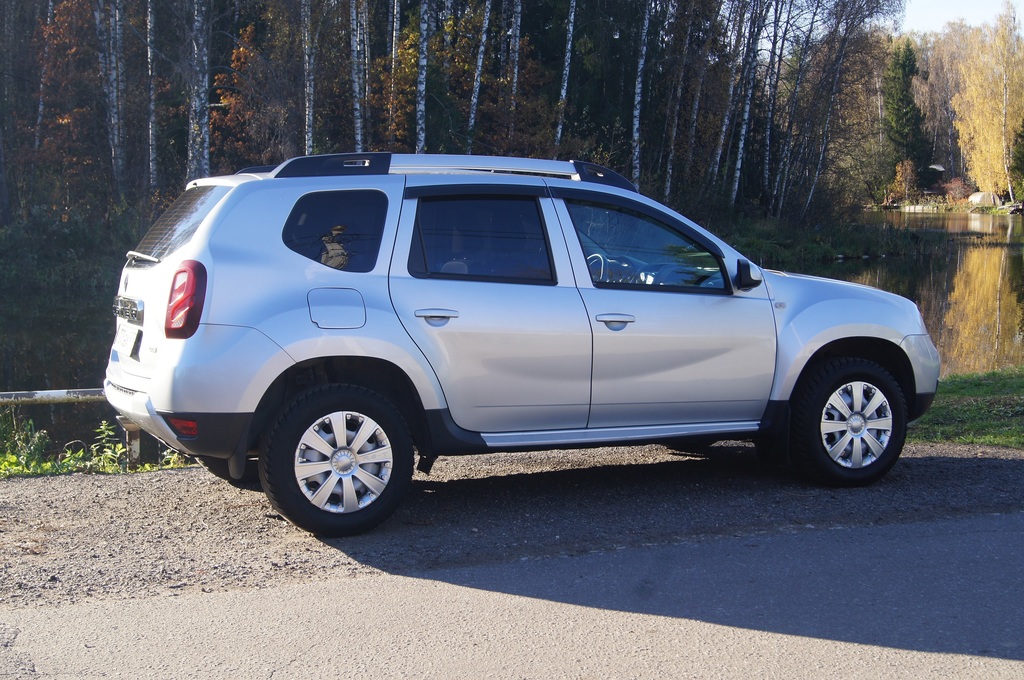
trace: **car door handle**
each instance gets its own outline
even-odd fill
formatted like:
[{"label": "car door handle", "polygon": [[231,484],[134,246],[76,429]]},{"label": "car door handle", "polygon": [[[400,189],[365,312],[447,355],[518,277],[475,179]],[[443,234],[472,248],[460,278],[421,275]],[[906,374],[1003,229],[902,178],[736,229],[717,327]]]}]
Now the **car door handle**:
[{"label": "car door handle", "polygon": [[459,317],[459,311],[440,308],[416,309],[414,313],[416,317],[423,318],[426,323],[433,327],[441,327],[447,324],[451,319]]},{"label": "car door handle", "polygon": [[599,314],[595,317],[596,321],[603,323],[611,330],[616,331],[624,329],[627,324],[637,321],[633,315],[618,313],[606,313],[604,314]]},{"label": "car door handle", "polygon": [[450,319],[459,317],[459,311],[440,308],[419,309],[414,312],[416,317],[427,319],[435,318]]}]

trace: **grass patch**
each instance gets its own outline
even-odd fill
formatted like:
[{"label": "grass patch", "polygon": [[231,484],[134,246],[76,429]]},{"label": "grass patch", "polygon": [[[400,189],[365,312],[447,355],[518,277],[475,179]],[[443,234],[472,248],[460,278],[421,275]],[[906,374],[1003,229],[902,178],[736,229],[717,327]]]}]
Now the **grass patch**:
[{"label": "grass patch", "polygon": [[159,463],[130,464],[126,447],[118,435],[117,428],[105,420],[94,430],[95,436],[91,443],[72,441],[55,451],[46,430],[36,430],[32,421],[20,419],[13,407],[0,411],[0,479],[17,476],[55,475],[79,472],[86,473],[112,474],[133,471],[147,471],[185,466],[190,462],[176,452],[168,450],[161,454]]},{"label": "grass patch", "polygon": [[1024,367],[1015,367],[985,374],[954,376],[941,380],[934,405],[925,415],[910,427],[908,439],[919,442],[950,442],[1001,446],[1024,449]]}]

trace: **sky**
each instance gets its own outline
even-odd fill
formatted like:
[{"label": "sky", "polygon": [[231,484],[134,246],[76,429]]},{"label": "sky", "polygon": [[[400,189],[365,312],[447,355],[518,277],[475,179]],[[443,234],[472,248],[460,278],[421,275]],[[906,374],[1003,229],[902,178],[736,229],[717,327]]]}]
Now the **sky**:
[{"label": "sky", "polygon": [[[962,19],[970,25],[979,26],[986,23],[991,23],[1002,10],[1004,0],[972,0],[968,2],[961,0],[907,0],[903,32],[917,31],[922,32],[941,31],[946,23]],[[1024,0],[1013,0],[1018,12],[1018,19],[1024,19]]]}]

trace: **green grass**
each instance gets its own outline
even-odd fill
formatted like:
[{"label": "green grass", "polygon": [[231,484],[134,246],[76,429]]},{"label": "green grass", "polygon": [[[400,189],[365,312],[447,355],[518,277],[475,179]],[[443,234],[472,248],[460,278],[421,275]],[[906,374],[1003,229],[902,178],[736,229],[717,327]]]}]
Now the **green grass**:
[{"label": "green grass", "polygon": [[0,479],[17,476],[29,476],[63,474],[76,472],[110,474],[134,471],[143,471],[184,466],[188,461],[174,451],[165,451],[158,464],[130,465],[128,458],[128,451],[118,435],[116,427],[105,420],[94,430],[95,436],[92,443],[77,441],[70,442],[56,450],[45,430],[36,430],[32,421],[19,418],[15,409],[9,408],[0,411]]},{"label": "green grass", "polygon": [[1016,367],[979,375],[952,376],[941,381],[935,402],[930,410],[909,429],[908,440],[920,442],[950,442],[1002,446],[1024,449],[1024,367]]}]

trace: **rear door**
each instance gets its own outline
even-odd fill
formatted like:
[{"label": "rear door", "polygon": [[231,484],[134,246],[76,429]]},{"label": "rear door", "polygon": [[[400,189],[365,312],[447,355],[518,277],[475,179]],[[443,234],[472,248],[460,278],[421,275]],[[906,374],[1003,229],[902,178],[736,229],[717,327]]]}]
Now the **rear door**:
[{"label": "rear door", "polygon": [[591,327],[573,277],[565,241],[543,182],[525,180],[529,186],[476,183],[451,186],[430,178],[410,177],[391,269],[390,282],[392,300],[403,325],[429,361],[443,389],[453,420],[461,427],[476,433],[583,428],[588,420],[591,372]]}]

